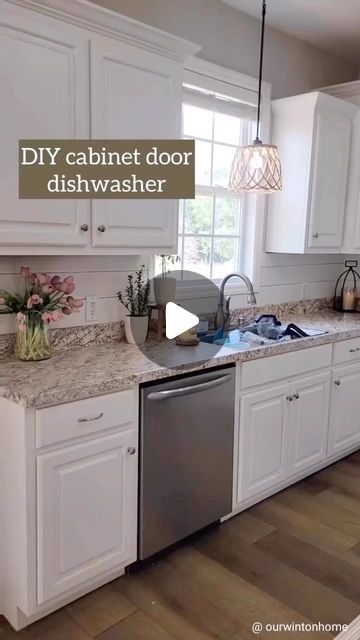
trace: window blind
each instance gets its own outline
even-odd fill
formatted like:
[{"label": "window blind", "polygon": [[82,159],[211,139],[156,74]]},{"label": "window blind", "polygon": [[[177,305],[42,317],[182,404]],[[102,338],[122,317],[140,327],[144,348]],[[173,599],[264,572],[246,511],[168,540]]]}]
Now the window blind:
[{"label": "window blind", "polygon": [[184,94],[184,102],[230,115],[249,120],[256,120],[257,106],[257,96],[256,92],[225,82],[221,81],[190,71],[185,71],[183,88]]}]

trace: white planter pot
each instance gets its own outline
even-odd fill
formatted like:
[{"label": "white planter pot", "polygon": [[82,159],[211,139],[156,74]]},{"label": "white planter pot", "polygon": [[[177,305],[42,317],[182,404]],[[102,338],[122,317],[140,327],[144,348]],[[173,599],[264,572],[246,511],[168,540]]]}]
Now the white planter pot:
[{"label": "white planter pot", "polygon": [[147,316],[125,316],[125,333],[127,342],[131,344],[142,345],[146,340],[148,331],[149,317]]},{"label": "white planter pot", "polygon": [[154,278],[154,292],[156,303],[159,305],[165,305],[169,302],[174,302],[176,295],[176,279],[171,277],[164,277],[161,276]]}]

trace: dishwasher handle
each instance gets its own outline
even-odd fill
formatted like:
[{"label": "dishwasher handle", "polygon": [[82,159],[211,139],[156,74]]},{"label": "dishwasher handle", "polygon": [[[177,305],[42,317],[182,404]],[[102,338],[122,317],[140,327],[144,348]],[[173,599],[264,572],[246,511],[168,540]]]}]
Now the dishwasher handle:
[{"label": "dishwasher handle", "polygon": [[156,401],[170,399],[188,395],[208,390],[221,385],[227,382],[231,379],[231,375],[227,374],[218,377],[212,380],[202,383],[186,387],[176,389],[150,393],[147,399]]}]

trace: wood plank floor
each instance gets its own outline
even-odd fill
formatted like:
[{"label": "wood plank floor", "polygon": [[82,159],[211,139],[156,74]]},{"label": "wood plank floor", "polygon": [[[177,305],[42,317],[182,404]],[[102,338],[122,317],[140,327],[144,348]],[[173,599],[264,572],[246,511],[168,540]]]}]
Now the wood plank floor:
[{"label": "wood plank floor", "polygon": [[[275,624],[321,622],[325,624],[347,624],[360,614],[360,451],[346,459],[287,489],[170,553],[166,557],[130,576],[125,576],[86,596],[21,632],[25,640],[162,640],[247,640],[256,638],[332,638],[337,632],[265,631],[256,636],[252,632],[252,623]],[[13,640],[18,636],[4,620],[0,621],[0,640]]]}]

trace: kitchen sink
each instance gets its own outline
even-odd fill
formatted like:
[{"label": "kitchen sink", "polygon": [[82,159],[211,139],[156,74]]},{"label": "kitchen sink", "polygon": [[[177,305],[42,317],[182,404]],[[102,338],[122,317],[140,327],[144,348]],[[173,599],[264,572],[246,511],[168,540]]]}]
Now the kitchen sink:
[{"label": "kitchen sink", "polygon": [[251,347],[251,341],[244,339],[242,332],[235,328],[231,329],[231,328],[227,330],[217,330],[209,331],[205,334],[198,335],[200,341],[205,343],[218,345],[220,346],[224,346],[238,350],[243,350],[247,349]]},{"label": "kitchen sink", "polygon": [[224,330],[226,331],[219,329],[221,330],[217,330],[209,331],[204,334],[199,334],[198,336],[201,342],[210,343],[210,344],[217,343],[224,343],[228,338],[229,334],[229,330]]},{"label": "kitchen sink", "polygon": [[252,346],[258,346],[308,337],[326,334],[324,330],[296,325],[293,323],[283,324],[274,316],[263,315],[248,324],[242,324],[241,328],[235,327],[224,330],[223,329],[213,330],[198,334],[200,341],[210,344],[222,345],[239,350],[246,349]]},{"label": "kitchen sink", "polygon": [[238,351],[244,349],[249,349],[251,345],[249,341],[244,340],[241,333],[238,329],[229,329],[225,331],[221,329],[217,331],[210,331],[203,335],[198,335],[200,342],[207,342],[208,344],[212,344],[221,345],[235,349]]}]

